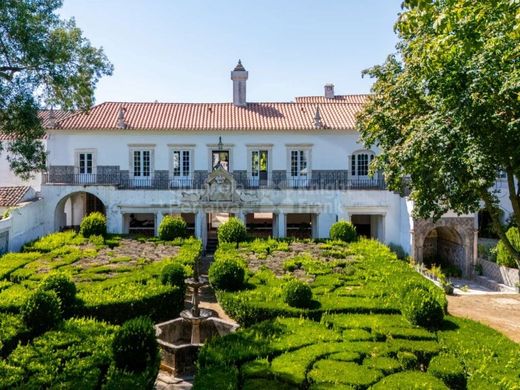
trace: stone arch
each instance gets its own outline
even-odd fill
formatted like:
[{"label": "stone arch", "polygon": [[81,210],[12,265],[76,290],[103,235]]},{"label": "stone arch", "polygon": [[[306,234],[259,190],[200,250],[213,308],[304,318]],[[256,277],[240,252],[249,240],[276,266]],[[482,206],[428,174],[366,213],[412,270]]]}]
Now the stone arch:
[{"label": "stone arch", "polygon": [[78,229],[83,217],[94,211],[98,211],[105,215],[106,215],[107,209],[105,204],[97,195],[87,191],[75,191],[63,196],[57,203],[54,210],[54,229],[57,231],[61,231],[67,229]]},{"label": "stone arch", "polygon": [[475,261],[475,253],[476,233],[475,218],[471,217],[444,217],[435,222],[428,220],[415,220],[413,232],[413,257],[420,263],[431,265],[432,261],[437,264],[442,263],[455,265],[461,270],[464,277],[471,277],[473,272]]}]

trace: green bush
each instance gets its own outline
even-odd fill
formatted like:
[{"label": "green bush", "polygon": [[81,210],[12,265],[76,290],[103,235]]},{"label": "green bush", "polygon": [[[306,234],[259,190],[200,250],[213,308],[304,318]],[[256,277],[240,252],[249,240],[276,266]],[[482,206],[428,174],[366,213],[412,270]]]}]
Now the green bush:
[{"label": "green bush", "polygon": [[180,217],[175,217],[168,215],[166,215],[159,226],[158,230],[159,238],[162,240],[169,241],[173,240],[177,238],[185,238],[187,235],[187,225],[185,221]]},{"label": "green bush", "polygon": [[418,364],[418,360],[416,355],[411,352],[406,351],[402,351],[397,353],[397,358],[400,363],[404,369],[408,370],[412,370],[416,368]]},{"label": "green bush", "polygon": [[80,225],[80,234],[87,238],[93,235],[101,236],[105,237],[107,232],[106,225],[106,217],[102,213],[98,212],[93,212],[83,218]]},{"label": "green bush", "polygon": [[[517,264],[514,258],[510,253],[506,247],[502,240],[500,240],[496,247],[497,255],[497,263],[504,266],[514,268],[518,268]],[[518,227],[512,227],[507,231],[506,235],[513,247],[518,251],[520,251],[520,233]]]},{"label": "green bush", "polygon": [[400,260],[406,260],[408,256],[407,252],[404,249],[401,245],[393,243],[389,243],[388,246],[391,251],[396,254],[397,258]]},{"label": "green bush", "polygon": [[[19,341],[26,339],[29,335],[28,330],[23,321],[20,315],[4,313],[0,313],[0,361],[2,356],[6,356],[15,348]],[[1,384],[0,388],[2,388]]]},{"label": "green bush", "polygon": [[329,236],[331,240],[340,240],[346,242],[354,242],[357,238],[357,234],[355,226],[351,222],[343,221],[338,221],[332,225],[329,232]]},{"label": "green bush", "polygon": [[439,390],[449,390],[442,381],[428,374],[417,371],[407,371],[391,375],[386,377],[371,388],[374,390],[414,390],[418,389]]},{"label": "green bush", "polygon": [[246,228],[242,221],[236,218],[232,217],[226,222],[222,224],[218,227],[217,234],[219,243],[238,243],[246,240],[247,235]]},{"label": "green bush", "polygon": [[22,318],[27,327],[35,334],[39,334],[55,327],[60,324],[62,320],[62,316],[59,299],[57,295],[54,291],[46,291],[38,290],[28,298],[21,310]]},{"label": "green bush", "polygon": [[293,307],[300,308],[309,308],[312,303],[312,291],[308,284],[303,282],[296,279],[294,279],[287,282],[283,287],[283,296],[284,302]]},{"label": "green bush", "polygon": [[208,270],[209,281],[212,287],[218,290],[235,291],[242,289],[244,287],[245,267],[239,259],[232,257],[223,257],[213,262]]},{"label": "green bush", "polygon": [[442,380],[450,389],[457,390],[461,390],[466,389],[466,379],[463,367],[458,359],[453,356],[446,354],[440,354],[431,359],[428,369],[428,373]]},{"label": "green bush", "polygon": [[103,236],[99,235],[91,235],[88,240],[90,244],[94,245],[97,247],[101,247],[105,244],[105,240]]},{"label": "green bush", "polygon": [[54,274],[45,278],[39,288],[44,291],[54,291],[59,299],[60,301],[60,305],[63,315],[67,317],[73,313],[76,305],[76,293],[77,291],[75,283],[71,279],[71,278],[63,274]]},{"label": "green bush", "polygon": [[404,297],[401,310],[404,317],[410,321],[413,325],[417,325],[428,328],[437,328],[441,326],[444,315],[443,309],[431,292],[418,288],[410,290],[407,295]]},{"label": "green bush", "polygon": [[115,364],[118,369],[124,370],[136,373],[142,372],[151,367],[155,367],[159,362],[159,349],[152,321],[148,318],[144,317],[138,317],[125,322],[122,326],[116,333],[112,344],[112,348]]},{"label": "green bush", "polygon": [[185,290],[185,278],[186,280],[185,268],[179,263],[171,263],[164,266],[161,272],[161,283],[164,285],[177,286],[183,290]]}]

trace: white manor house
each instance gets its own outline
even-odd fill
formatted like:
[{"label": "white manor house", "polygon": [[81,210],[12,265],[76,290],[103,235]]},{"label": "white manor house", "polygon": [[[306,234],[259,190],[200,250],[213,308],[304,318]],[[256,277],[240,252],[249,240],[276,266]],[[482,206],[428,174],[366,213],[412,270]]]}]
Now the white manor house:
[{"label": "white manor house", "polygon": [[17,250],[24,242],[50,232],[77,227],[84,215],[96,210],[103,212],[107,218],[109,233],[155,234],[164,215],[181,215],[205,245],[214,240],[216,227],[231,215],[243,220],[252,236],[326,238],[333,223],[339,220],[349,220],[356,226],[358,233],[388,243],[399,244],[419,261],[426,258],[449,257],[468,275],[472,273],[476,255],[477,215],[446,215],[438,221],[414,220],[411,215],[413,205],[408,199],[386,189],[382,173],[369,177],[369,164],[378,151],[364,148],[355,129],[355,116],[366,100],[366,95],[335,95],[333,85],[326,84],[323,96],[296,97],[294,102],[272,103],[251,103],[246,100],[247,72],[240,62],[231,73],[233,103],[164,103],[106,102],[93,107],[89,112],[66,113],[49,111],[41,113],[47,131],[45,141],[48,153],[48,169],[29,183],[22,182],[10,173],[3,154],[0,163],[0,211],[11,208],[8,217],[0,220],[0,251]]}]

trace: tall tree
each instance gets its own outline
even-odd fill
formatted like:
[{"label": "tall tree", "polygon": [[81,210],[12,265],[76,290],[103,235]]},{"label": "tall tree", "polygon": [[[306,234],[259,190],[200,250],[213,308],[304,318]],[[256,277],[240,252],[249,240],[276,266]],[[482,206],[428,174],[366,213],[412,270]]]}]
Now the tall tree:
[{"label": "tall tree", "polygon": [[40,108],[50,105],[66,110],[89,109],[94,101],[94,89],[101,76],[112,74],[112,67],[101,49],[94,48],[75,24],[74,20],[62,20],[57,13],[62,4],[62,0],[1,0],[0,5],[0,131],[7,134],[13,140],[4,146],[12,170],[23,178],[27,178],[35,171],[45,168],[45,152],[41,141],[44,131],[38,117]]},{"label": "tall tree", "polygon": [[388,57],[384,64],[365,70],[366,74],[376,79],[369,102],[358,117],[358,128],[366,145],[377,145],[383,150],[371,169],[384,169],[389,188],[400,191],[404,180],[409,181],[416,216],[437,219],[450,209],[460,213],[476,212],[482,202],[491,215],[496,231],[520,266],[520,252],[513,247],[505,235],[505,229],[500,223],[500,208],[495,186],[498,171],[506,172],[509,196],[516,223],[520,227],[520,119],[520,0],[405,0],[395,28],[399,40],[396,53]]}]

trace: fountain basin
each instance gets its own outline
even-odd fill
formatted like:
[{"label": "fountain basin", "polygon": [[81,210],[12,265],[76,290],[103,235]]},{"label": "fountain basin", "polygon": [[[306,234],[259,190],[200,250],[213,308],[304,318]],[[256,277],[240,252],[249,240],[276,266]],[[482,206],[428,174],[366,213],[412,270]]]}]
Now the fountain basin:
[{"label": "fountain basin", "polygon": [[[198,352],[205,341],[211,337],[222,336],[234,332],[238,329],[239,325],[214,317],[206,316],[206,314],[212,315],[213,314],[210,310],[201,309],[201,317],[178,318],[155,325],[157,339],[160,349],[162,367],[176,376],[190,376],[194,374]],[[192,342],[193,332],[193,326],[198,327],[198,342]]]}]

